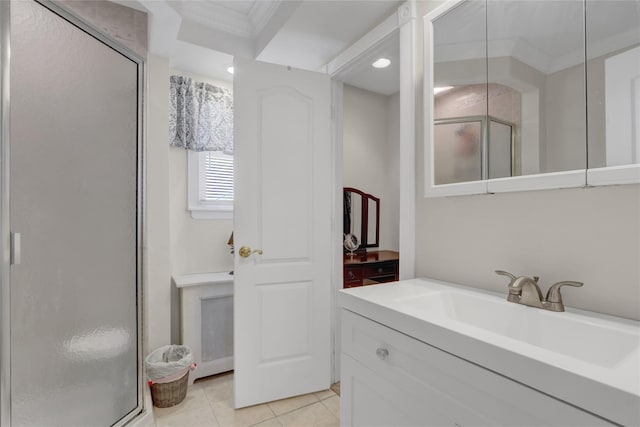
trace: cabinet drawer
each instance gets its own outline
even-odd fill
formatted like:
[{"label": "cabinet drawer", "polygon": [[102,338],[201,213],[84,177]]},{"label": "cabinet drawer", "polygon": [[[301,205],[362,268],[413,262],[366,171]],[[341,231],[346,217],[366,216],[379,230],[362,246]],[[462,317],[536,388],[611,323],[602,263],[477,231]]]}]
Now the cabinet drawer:
[{"label": "cabinet drawer", "polygon": [[[357,396],[353,393],[367,394],[363,390],[363,384],[389,383],[408,401],[416,401],[411,406],[414,418],[423,419],[422,425],[507,425],[511,426],[532,425],[590,425],[610,425],[605,421],[590,414],[497,374],[351,312],[342,309],[342,343],[343,359],[350,358],[374,374],[377,379],[367,378],[354,379],[355,374],[343,365],[343,378],[348,381],[342,383],[344,418],[343,425],[358,425],[358,420],[353,418],[353,414],[359,413],[352,406],[362,401],[362,396]],[[379,397],[385,394],[376,390]]]}]

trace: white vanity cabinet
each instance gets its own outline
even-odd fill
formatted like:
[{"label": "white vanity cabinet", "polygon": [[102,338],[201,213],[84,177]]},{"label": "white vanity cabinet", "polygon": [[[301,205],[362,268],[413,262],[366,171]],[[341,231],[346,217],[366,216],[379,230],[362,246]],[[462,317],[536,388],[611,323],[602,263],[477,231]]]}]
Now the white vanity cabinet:
[{"label": "white vanity cabinet", "polygon": [[535,425],[580,426],[612,425],[605,420],[515,381],[347,310],[342,309],[342,341],[341,426],[450,426],[487,425],[529,426]]}]

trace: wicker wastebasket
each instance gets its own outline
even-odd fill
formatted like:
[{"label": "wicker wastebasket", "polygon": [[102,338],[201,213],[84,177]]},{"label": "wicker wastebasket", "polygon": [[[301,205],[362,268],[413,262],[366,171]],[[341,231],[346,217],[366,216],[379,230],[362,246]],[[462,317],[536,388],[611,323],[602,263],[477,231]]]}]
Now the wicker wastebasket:
[{"label": "wicker wastebasket", "polygon": [[193,356],[191,350],[188,346],[180,345],[166,345],[155,350],[148,355],[145,359],[145,368],[154,406],[162,408],[170,407],[178,404],[184,400],[186,396],[190,369],[193,370],[197,367],[193,360]]},{"label": "wicker wastebasket", "polygon": [[185,399],[187,391],[189,373],[188,369],[185,374],[175,381],[164,383],[153,383],[150,381],[150,386],[152,399],[154,406],[161,408],[165,408],[177,405]]}]

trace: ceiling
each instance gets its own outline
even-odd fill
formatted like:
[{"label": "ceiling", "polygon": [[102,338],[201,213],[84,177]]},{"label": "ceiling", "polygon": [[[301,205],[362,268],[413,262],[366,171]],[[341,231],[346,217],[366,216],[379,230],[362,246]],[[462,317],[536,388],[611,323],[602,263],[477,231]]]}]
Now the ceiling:
[{"label": "ceiling", "polygon": [[[391,95],[399,91],[400,87],[399,48],[399,33],[396,31],[391,35],[367,52],[356,62],[346,69],[338,73],[335,77],[347,84],[363,89],[385,95]],[[387,58],[392,62],[387,68],[379,69],[372,67],[371,64],[379,58]]]},{"label": "ceiling", "polygon": [[[396,0],[169,0],[115,0],[121,4],[145,11],[149,14],[149,47],[150,53],[169,58],[171,67],[222,80],[231,80],[231,76],[226,70],[232,64],[234,56],[248,57],[262,61],[314,71],[321,71],[326,64],[394,12],[404,2]],[[364,80],[376,82],[375,76],[366,77],[366,70],[360,68],[357,72]],[[357,83],[358,78],[350,77],[349,84]]]}]

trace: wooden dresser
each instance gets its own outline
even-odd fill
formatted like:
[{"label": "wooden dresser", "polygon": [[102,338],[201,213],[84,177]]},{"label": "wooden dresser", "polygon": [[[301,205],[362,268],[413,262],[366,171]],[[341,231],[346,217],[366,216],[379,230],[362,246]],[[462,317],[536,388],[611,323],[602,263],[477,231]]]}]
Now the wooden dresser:
[{"label": "wooden dresser", "polygon": [[370,251],[365,253],[350,255],[344,253],[343,264],[343,287],[348,288],[375,284],[399,280],[399,253],[394,251],[382,250],[378,251]]}]

